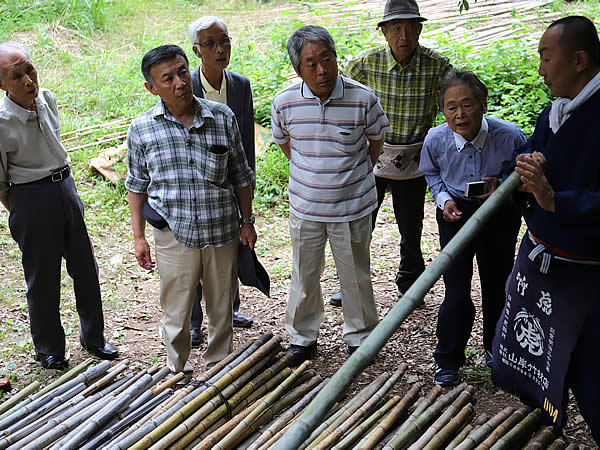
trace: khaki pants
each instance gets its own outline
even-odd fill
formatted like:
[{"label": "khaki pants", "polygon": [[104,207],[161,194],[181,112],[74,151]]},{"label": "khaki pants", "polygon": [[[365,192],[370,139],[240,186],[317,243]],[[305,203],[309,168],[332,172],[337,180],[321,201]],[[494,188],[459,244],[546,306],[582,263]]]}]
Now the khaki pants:
[{"label": "khaki pants", "polygon": [[341,287],[344,320],[343,335],[344,341],[350,346],[359,346],[378,322],[378,317],[371,284],[370,265],[371,214],[352,222],[334,223],[317,222],[300,219],[290,213],[289,223],[293,252],[293,269],[285,322],[286,328],[292,344],[308,346],[317,340],[324,310],[320,281],[324,266],[324,251],[326,240],[329,239],[336,266]]},{"label": "khaki pants", "polygon": [[167,355],[167,366],[174,372],[186,371],[191,372],[193,367],[187,362],[191,349],[190,323],[195,291],[198,281],[202,282],[208,320],[208,347],[203,356],[206,365],[211,365],[221,360],[231,351],[233,338],[232,317],[232,305],[237,285],[237,263],[238,241],[219,247],[207,247],[203,249],[190,249],[176,241],[169,229],[164,230],[154,230],[157,265],[160,275],[160,300],[162,311],[162,326]]}]

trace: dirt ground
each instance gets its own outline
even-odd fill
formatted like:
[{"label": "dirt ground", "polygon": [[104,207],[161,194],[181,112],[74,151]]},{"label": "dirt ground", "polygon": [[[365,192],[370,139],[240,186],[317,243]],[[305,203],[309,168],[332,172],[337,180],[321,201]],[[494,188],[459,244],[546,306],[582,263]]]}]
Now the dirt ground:
[{"label": "dirt ground", "polygon": [[[165,351],[160,336],[159,282],[157,274],[147,274],[140,270],[135,260],[130,235],[120,233],[118,228],[93,238],[101,271],[101,280],[105,307],[106,335],[120,350],[120,360],[127,359],[142,368],[154,363],[165,364]],[[241,287],[241,311],[254,317],[254,325],[248,329],[234,329],[235,348],[269,331],[282,337],[285,347],[289,343],[283,325],[291,265],[291,255],[286,217],[272,216],[258,218],[257,227],[259,238],[257,248],[260,259],[272,277],[271,299],[252,288]],[[396,393],[403,394],[417,381],[424,382],[426,391],[433,386],[433,350],[435,346],[435,330],[438,308],[443,299],[444,289],[439,280],[425,298],[425,307],[413,311],[377,356],[375,361],[355,381],[350,390],[352,394],[371,381],[383,371],[393,372],[403,361],[409,368],[395,388]],[[399,237],[388,197],[380,213],[372,242],[372,278],[380,318],[384,316],[397,301],[394,279],[399,253]],[[475,387],[476,415],[486,413],[492,416],[507,406],[520,406],[518,399],[497,389],[491,382],[490,373],[483,356],[479,284],[475,276],[472,294],[478,310],[476,321],[468,347],[468,359],[462,370],[462,378]],[[327,300],[338,288],[333,261],[328,248],[326,267],[321,282],[325,304],[325,314],[320,330],[318,354],[314,360],[314,368],[324,377],[332,375],[347,359],[346,346],[342,339],[342,310],[328,305]],[[439,249],[434,204],[428,201],[426,207],[422,245],[427,264],[434,259]],[[22,375],[14,385],[19,388],[40,368],[33,360],[33,350],[27,348],[10,353],[7,363]],[[573,441],[594,447],[594,441],[573,400],[569,408],[569,421],[564,433]],[[23,285],[20,291],[20,305],[0,311],[2,324],[21,322],[20,339],[26,339],[28,334]],[[19,251],[4,240],[0,256],[3,274],[11,273],[12,283],[24,283],[18,275],[20,268],[14,253]],[[68,337],[68,356],[73,366],[87,357],[78,344],[76,320]],[[199,374],[202,370],[203,346],[192,351],[191,362]],[[18,348],[18,339],[6,333],[3,347],[12,339]],[[128,230],[128,224],[121,224],[123,230]]]}]

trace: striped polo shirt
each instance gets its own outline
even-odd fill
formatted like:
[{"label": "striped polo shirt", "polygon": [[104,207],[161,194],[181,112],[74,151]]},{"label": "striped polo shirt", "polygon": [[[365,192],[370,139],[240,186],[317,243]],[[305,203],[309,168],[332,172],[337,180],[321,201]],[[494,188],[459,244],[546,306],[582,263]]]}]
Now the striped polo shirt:
[{"label": "striped polo shirt", "polygon": [[288,189],[291,213],[302,219],[321,222],[347,222],[359,219],[372,212],[378,205],[374,178],[367,140],[380,140],[385,132],[392,131],[389,122],[377,98],[371,89],[349,78],[338,76],[337,82],[328,100],[323,103],[304,82],[300,82],[278,93],[273,100],[271,121],[273,140],[278,144],[291,143],[290,176]]}]

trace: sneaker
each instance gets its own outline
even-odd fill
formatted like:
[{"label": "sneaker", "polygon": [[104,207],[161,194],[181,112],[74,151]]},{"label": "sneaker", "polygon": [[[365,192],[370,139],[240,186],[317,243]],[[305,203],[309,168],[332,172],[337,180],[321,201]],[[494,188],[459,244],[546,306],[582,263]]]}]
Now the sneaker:
[{"label": "sneaker", "polygon": [[492,368],[493,358],[493,353],[488,350],[486,350],[485,353],[485,362],[487,366],[491,369]]},{"label": "sneaker", "polygon": [[342,306],[342,302],[341,291],[338,291],[332,295],[329,301],[329,304],[335,307],[340,307]]},{"label": "sneaker", "polygon": [[443,386],[452,386],[458,384],[458,380],[459,376],[458,370],[450,369],[444,369],[436,364],[435,367],[434,380],[435,378],[435,384]]}]

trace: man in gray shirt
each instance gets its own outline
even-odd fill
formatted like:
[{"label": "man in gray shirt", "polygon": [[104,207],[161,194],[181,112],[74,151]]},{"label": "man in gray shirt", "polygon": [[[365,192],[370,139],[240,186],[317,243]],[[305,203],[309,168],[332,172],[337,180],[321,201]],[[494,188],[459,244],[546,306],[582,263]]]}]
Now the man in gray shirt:
[{"label": "man in gray shirt", "polygon": [[105,340],[103,335],[104,323],[98,276],[98,269],[83,217],[83,205],[78,195],[68,165],[70,160],[60,140],[60,124],[55,98],[48,89],[39,89],[36,70],[26,49],[15,43],[1,43],[0,48],[0,88],[6,92],[0,103],[0,201],[9,212],[9,227],[12,235],[22,251],[22,263],[27,285],[27,299],[31,331],[37,358],[46,369],[62,369],[68,366],[65,356],[65,336],[59,314],[60,296],[61,262],[64,256],[69,275],[73,278],[77,309],[80,321],[80,341],[85,350],[103,359],[115,359],[118,354],[117,349]]}]

